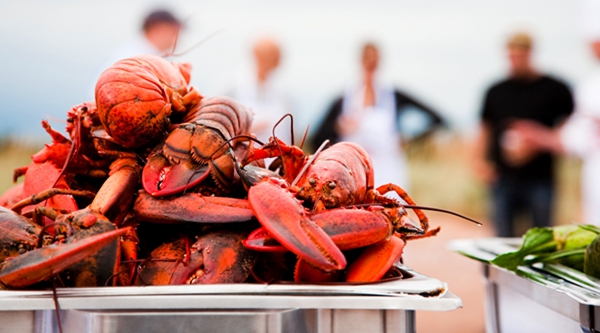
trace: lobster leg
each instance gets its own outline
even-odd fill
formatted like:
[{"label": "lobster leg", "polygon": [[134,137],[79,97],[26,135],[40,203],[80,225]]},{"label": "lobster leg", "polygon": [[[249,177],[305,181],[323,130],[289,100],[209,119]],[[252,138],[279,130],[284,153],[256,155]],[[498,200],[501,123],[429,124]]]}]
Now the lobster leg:
[{"label": "lobster leg", "polygon": [[120,226],[130,208],[139,183],[141,168],[134,159],[126,158],[116,159],[111,165],[109,176],[102,186],[99,190],[91,204],[87,207],[90,211],[99,213],[105,216],[116,225]]},{"label": "lobster leg", "polygon": [[39,193],[33,195],[18,202],[11,207],[11,210],[20,213],[22,209],[26,206],[33,205],[40,203],[56,195],[63,195],[80,196],[92,198],[96,195],[93,193],[88,191],[84,191],[67,189],[54,188],[50,188]]},{"label": "lobster leg", "polygon": [[259,221],[275,239],[299,257],[314,266],[325,271],[342,270],[346,265],[346,259],[340,250],[320,227],[310,219],[304,207],[295,199],[291,193],[268,180],[260,183],[250,188],[248,198],[252,210]]},{"label": "lobster leg", "polygon": [[124,234],[128,232],[128,229],[119,229],[70,243],[64,244],[55,244],[25,253],[3,263],[0,268],[0,284],[12,288],[19,288],[28,286],[47,279],[53,275],[58,273],[75,263],[97,252],[105,246]]},{"label": "lobster leg", "polygon": [[[391,183],[377,187],[376,192],[370,192],[371,199],[374,202],[383,203],[387,203],[396,202],[393,199],[384,197],[383,195],[389,192],[394,192],[398,194],[400,198],[410,205],[416,205],[416,204],[406,191],[399,186]],[[429,226],[429,222],[428,218],[422,210],[418,209],[413,210],[419,219],[421,224],[421,228],[426,232]],[[376,194],[379,193],[380,195]]]}]

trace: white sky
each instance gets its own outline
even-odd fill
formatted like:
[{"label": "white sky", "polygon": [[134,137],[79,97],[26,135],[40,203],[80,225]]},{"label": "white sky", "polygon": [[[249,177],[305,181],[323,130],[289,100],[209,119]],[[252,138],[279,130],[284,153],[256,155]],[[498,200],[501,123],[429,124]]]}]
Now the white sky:
[{"label": "white sky", "polygon": [[[169,7],[181,17],[189,17],[190,21],[180,43],[181,50],[187,48],[214,31],[226,29],[195,50],[177,59],[193,63],[192,82],[206,97],[217,94],[250,63],[250,43],[259,35],[268,33],[282,42],[283,60],[279,75],[288,88],[300,121],[297,131],[309,122],[316,126],[329,103],[357,73],[359,46],[367,39],[375,40],[383,48],[381,76],[438,109],[459,131],[468,132],[476,122],[483,91],[504,73],[506,65],[503,49],[505,37],[515,30],[529,30],[536,39],[535,59],[540,68],[558,76],[573,85],[584,78],[594,64],[580,29],[581,2],[558,0],[506,0],[500,1],[452,0],[288,1],[265,0],[255,1],[172,1],[167,4],[154,1],[93,0],[15,1],[0,1],[0,134],[44,136],[40,123],[42,118],[64,119],[68,108],[89,98],[94,78],[103,60],[112,50],[137,37],[143,15],[155,7]],[[62,129],[63,125],[54,121],[55,127]]]}]

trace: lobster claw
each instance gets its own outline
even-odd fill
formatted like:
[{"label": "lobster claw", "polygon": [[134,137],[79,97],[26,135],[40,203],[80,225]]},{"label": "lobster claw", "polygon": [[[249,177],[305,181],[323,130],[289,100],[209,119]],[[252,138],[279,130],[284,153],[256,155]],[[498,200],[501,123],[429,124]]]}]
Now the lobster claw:
[{"label": "lobster claw", "polygon": [[288,250],[283,246],[276,241],[268,232],[264,227],[261,227],[250,233],[247,239],[243,240],[242,244],[248,249],[261,252],[287,252]]},{"label": "lobster claw", "polygon": [[263,227],[280,243],[308,263],[324,271],[331,271],[344,269],[346,265],[346,259],[341,251],[324,231],[313,221],[308,216],[306,210],[291,193],[272,182],[268,180],[260,183],[250,188],[248,195],[248,201],[253,212]]},{"label": "lobster claw", "polygon": [[148,261],[140,271],[137,280],[138,285],[196,284],[231,283],[240,283],[245,281],[249,275],[256,258],[255,254],[243,247],[241,241],[246,237],[246,233],[221,231],[219,232],[212,232],[201,236],[193,245],[189,246],[189,240],[184,238],[173,242],[161,245],[153,251]]},{"label": "lobster claw", "polygon": [[182,160],[177,163],[171,163],[166,157],[159,153],[154,153],[149,158],[147,163],[142,172],[142,184],[144,189],[154,197],[162,197],[176,194],[184,192],[188,188],[192,188],[200,183],[210,175],[210,165],[207,164],[199,166],[188,160]]},{"label": "lobster claw", "polygon": [[37,237],[40,233],[42,228],[29,220],[11,210],[4,207],[0,207],[0,263],[4,261],[7,258],[18,256],[21,251],[33,249],[38,241]]},{"label": "lobster claw", "polygon": [[181,195],[177,197],[161,199],[153,197],[142,191],[139,195],[134,204],[134,213],[135,217],[142,221],[161,223],[182,223],[186,222],[209,223],[218,223],[243,222],[251,220],[254,216],[246,200],[240,199],[220,197],[208,197],[195,193],[189,193]]},{"label": "lobster claw", "polygon": [[8,287],[15,288],[25,287],[47,279],[53,275],[58,273],[75,263],[95,253],[122,235],[130,231],[128,227],[100,234],[94,236],[70,243],[62,244],[55,244],[42,248],[37,249],[18,256],[4,262],[0,268],[0,284]]},{"label": "lobster claw", "polygon": [[392,266],[396,262],[401,258],[406,242],[402,239],[393,235],[389,240],[382,240],[366,248],[363,252],[348,268],[346,278],[346,282],[371,282],[380,280]]},{"label": "lobster claw", "polygon": [[[311,220],[315,222],[331,239],[340,250],[349,250],[364,247],[385,239],[390,235],[390,224],[384,216],[373,212],[361,209],[351,209],[339,208],[325,211],[312,216]],[[243,243],[246,248],[262,252],[281,252],[286,251],[286,248],[277,242],[264,227],[262,227],[252,232]]]}]

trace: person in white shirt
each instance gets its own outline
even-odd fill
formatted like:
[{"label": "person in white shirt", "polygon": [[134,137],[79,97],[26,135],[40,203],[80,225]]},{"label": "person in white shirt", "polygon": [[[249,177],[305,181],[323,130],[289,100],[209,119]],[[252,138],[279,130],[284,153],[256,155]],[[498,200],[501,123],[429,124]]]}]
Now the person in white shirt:
[{"label": "person in white shirt", "polygon": [[590,43],[593,52],[598,61],[590,76],[577,87],[575,95],[576,105],[576,111],[565,125],[560,133],[560,141],[565,152],[580,157],[583,161],[581,173],[581,181],[583,222],[600,225],[600,35],[598,38]]},{"label": "person in white shirt", "polygon": [[557,130],[550,130],[525,121],[515,123],[513,127],[523,139],[525,145],[534,150],[542,150],[572,155],[582,159],[581,184],[583,223],[600,225],[600,18],[600,1],[585,1],[583,23],[584,32],[588,40],[591,51],[597,61],[594,68],[587,79],[576,86],[575,93],[575,111],[562,127]]},{"label": "person in white shirt", "polygon": [[[236,100],[250,108],[254,114],[254,118],[251,132],[255,134],[258,139],[265,142],[272,136],[272,129],[276,122],[287,113],[291,112],[290,102],[285,90],[277,79],[275,73],[280,63],[281,53],[278,43],[273,38],[260,38],[253,45],[254,66],[252,70],[244,72],[238,79],[233,90],[230,94]],[[285,142],[289,143],[291,138],[287,128],[277,130],[277,137]]]},{"label": "person in white shirt", "polygon": [[415,99],[395,88],[392,84],[381,82],[376,75],[379,65],[379,51],[376,45],[372,43],[366,43],[363,47],[361,56],[362,80],[351,85],[345,90],[344,94],[333,102],[312,140],[312,145],[315,150],[326,140],[330,140],[331,144],[342,141],[350,141],[361,145],[369,155],[373,163],[376,186],[392,182],[407,190],[409,186],[408,167],[402,143],[405,138],[400,125],[402,116],[411,111],[417,112],[425,117],[425,129],[414,138],[427,135],[444,124],[442,119],[437,112]]}]

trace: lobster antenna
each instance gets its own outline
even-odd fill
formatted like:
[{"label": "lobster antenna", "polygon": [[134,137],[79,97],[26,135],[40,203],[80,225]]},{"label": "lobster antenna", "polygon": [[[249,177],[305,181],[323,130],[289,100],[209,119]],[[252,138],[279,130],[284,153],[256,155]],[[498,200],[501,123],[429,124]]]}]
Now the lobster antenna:
[{"label": "lobster antenna", "polygon": [[[179,35],[181,30],[181,26],[180,24],[177,28],[177,32],[175,38],[175,40],[172,47],[170,52],[168,53],[166,53],[165,57],[168,57],[169,55],[173,55],[175,52],[179,38]],[[189,18],[183,21],[185,22],[181,23],[184,24],[189,20]]]},{"label": "lobster antenna", "polygon": [[307,162],[296,177],[292,183],[291,186],[295,186],[297,183],[306,172],[308,168],[314,161],[320,152],[326,148],[329,144],[330,140],[325,140],[321,145],[309,159]]},{"label": "lobster antenna", "polygon": [[279,124],[287,117],[291,118],[290,119],[290,123],[291,141],[291,145],[294,145],[294,127],[293,116],[291,113],[287,113],[279,119],[273,127],[272,132],[272,136],[275,137],[275,131]]},{"label": "lobster antenna", "polygon": [[[202,39],[198,42],[187,49],[179,53],[169,52],[171,53],[167,53],[160,55],[163,57],[167,57],[171,56],[176,57],[181,56],[189,52],[203,44],[214,37],[220,33],[224,32],[227,29],[223,28],[213,32],[207,36]],[[173,52],[175,48],[174,44],[174,49],[172,50]],[[177,38],[176,41],[177,43]]]},{"label": "lobster antenna", "polygon": [[[293,122],[293,117],[291,113],[287,113],[279,119],[273,127],[272,132],[272,137],[276,138],[275,133],[275,131],[277,127],[285,118],[289,116],[291,124],[290,123],[291,135],[291,144],[293,147],[294,143]],[[275,142],[279,151],[280,157],[282,160],[282,166],[286,175],[288,174],[286,169],[285,171],[285,163],[283,163],[283,152],[279,143],[279,140],[275,140]]]},{"label": "lobster antenna", "polygon": [[[440,212],[456,216],[471,222],[478,225],[478,226],[482,226],[482,223],[478,221],[464,215],[449,210],[438,208],[431,207],[427,206],[411,205],[406,205],[402,204],[401,206],[405,208],[414,209],[427,210]],[[366,204],[358,204],[345,207],[347,208],[358,207],[362,207],[381,206],[381,204],[375,203],[368,203]]]},{"label": "lobster antenna", "polygon": [[417,209],[435,211],[444,213],[456,216],[476,224],[479,226],[483,226],[481,225],[483,224],[473,219],[461,214],[448,210],[444,209],[425,206],[411,205],[402,205],[403,207],[411,209]]},{"label": "lobster antenna", "polygon": [[301,150],[304,144],[308,134],[310,124],[309,126],[308,124],[305,130],[299,147],[300,147]]}]

